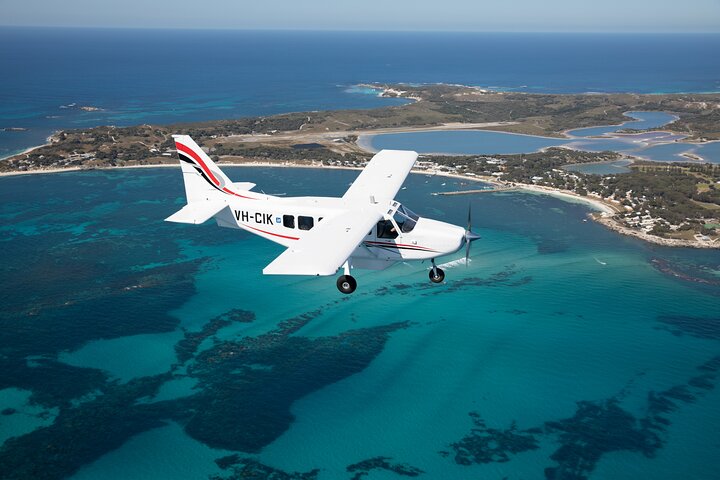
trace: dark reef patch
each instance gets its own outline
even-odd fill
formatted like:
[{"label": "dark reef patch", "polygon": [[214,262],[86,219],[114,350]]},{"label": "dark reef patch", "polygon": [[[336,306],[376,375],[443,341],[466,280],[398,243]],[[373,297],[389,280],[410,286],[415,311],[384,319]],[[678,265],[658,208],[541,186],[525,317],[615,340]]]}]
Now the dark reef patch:
[{"label": "dark reef patch", "polygon": [[220,468],[229,472],[228,474],[212,475],[209,480],[312,480],[316,479],[320,471],[319,469],[315,469],[309,472],[293,472],[289,473],[269,466],[261,463],[254,459],[241,457],[237,454],[233,454],[222,458],[216,459],[216,463]]},{"label": "dark reef patch", "polygon": [[617,400],[611,399],[600,402],[578,402],[578,409],[573,417],[559,421],[547,422],[545,426],[547,432],[557,434],[561,445],[550,457],[557,465],[545,469],[545,478],[550,479],[584,479],[594,470],[597,463],[604,454],[615,451],[627,451],[638,452],[651,457],[655,450],[661,446],[661,441],[655,433],[643,427],[635,417],[620,407]]},{"label": "dark reef patch", "polygon": [[[0,330],[0,343],[3,347],[2,352],[11,356],[48,355],[76,348],[91,340],[113,338],[144,333],[156,333],[172,331],[178,326],[178,320],[167,313],[181,305],[186,299],[194,294],[194,276],[204,260],[192,260],[136,271],[129,270],[113,271],[108,269],[84,268],[86,262],[82,263],[82,279],[63,279],[53,274],[52,280],[44,279],[42,272],[34,272],[38,279],[28,278],[22,282],[32,294],[19,297],[22,301],[15,299],[12,303],[17,306],[14,311],[0,310],[0,322],[5,327]],[[77,269],[71,260],[61,255],[64,259],[49,260],[53,263],[62,263],[57,268],[71,272]],[[47,268],[35,265],[43,272]]]},{"label": "dark reef patch", "polygon": [[289,409],[294,401],[317,389],[363,370],[382,350],[391,332],[408,326],[407,322],[345,332],[333,337],[310,338],[291,335],[320,313],[314,312],[281,323],[276,330],[257,337],[246,337],[238,341],[223,341],[197,355],[195,362],[189,370],[189,375],[199,380],[199,393],[187,399],[188,409],[193,411],[185,427],[188,434],[212,447],[255,453],[271,442],[286,430],[294,419]]},{"label": "dark reef patch", "polygon": [[[81,210],[78,214],[67,213],[67,206],[63,205],[66,215],[57,214],[73,226],[82,219],[90,223],[79,233],[51,231],[41,234],[21,234],[11,242],[4,241],[0,254],[0,301],[4,306],[0,314],[0,389],[12,386],[33,391],[31,401],[48,406],[68,406],[72,400],[94,391],[103,391],[107,380],[106,375],[98,370],[70,366],[56,361],[57,353],[78,348],[92,340],[117,338],[131,335],[168,332],[177,328],[178,319],[167,313],[177,308],[195,293],[194,276],[205,263],[204,259],[182,260],[178,245],[169,237],[158,235],[109,234],[100,225],[91,222],[92,215]],[[131,215],[124,210],[102,217],[102,225],[122,221],[115,217]],[[155,230],[162,227],[138,226],[139,231]],[[125,218],[128,226],[138,222],[136,218]],[[53,218],[54,226],[62,220]],[[50,205],[49,212],[59,207]]]},{"label": "dark reef patch", "polygon": [[390,463],[391,457],[378,456],[347,466],[346,471],[354,474],[350,480],[359,480],[368,475],[373,470],[383,470],[391,472],[401,476],[414,477],[421,475],[424,471],[416,467],[405,464],[395,463]]},{"label": "dark reef patch", "polygon": [[0,449],[0,462],[3,479],[61,479],[69,476],[81,466],[97,459],[103,454],[120,447],[127,439],[141,432],[164,425],[160,418],[171,415],[160,415],[157,405],[135,405],[136,399],[151,392],[155,392],[166,379],[165,375],[134,380],[126,384],[107,387],[105,393],[76,407],[62,409],[52,425],[35,430],[25,435],[8,439]]},{"label": "dark reef patch", "polygon": [[471,287],[517,287],[525,285],[532,281],[532,277],[528,276],[518,277],[519,273],[515,265],[509,265],[503,270],[495,273],[486,278],[476,277],[468,277],[451,280],[447,280],[440,285],[436,285],[429,282],[420,282],[413,284],[396,284],[380,287],[372,293],[377,296],[384,296],[393,294],[408,295],[419,293],[424,296],[433,295],[444,294]]},{"label": "dark reef patch", "polygon": [[[308,338],[292,335],[319,315],[320,311],[309,312],[281,322],[274,330],[256,337],[244,337],[236,341],[220,341],[214,336],[219,329],[232,323],[253,321],[254,313],[236,309],[214,318],[197,334],[189,333],[176,345],[180,357],[195,360],[188,368],[188,376],[197,379],[199,386],[192,396],[151,403],[162,384],[178,376],[170,371],[161,375],[138,378],[124,384],[109,380],[98,370],[70,367],[53,361],[33,360],[23,373],[37,369],[42,373],[21,384],[22,371],[18,363],[13,385],[23,385],[32,390],[36,401],[61,407],[54,424],[8,440],[0,448],[0,463],[3,467],[2,479],[58,479],[67,477],[82,466],[119,447],[133,436],[163,425],[170,420],[179,422],[192,437],[210,446],[245,452],[256,452],[274,440],[287,429],[293,420],[290,408],[295,401],[311,392],[361,371],[383,350],[390,333],[408,326],[407,322],[348,331],[331,337]],[[247,478],[311,479],[316,477],[317,471],[305,473],[286,473],[261,464],[253,460],[233,457],[219,460],[231,472],[227,479]],[[72,384],[63,373],[87,378],[80,388],[61,389],[63,383]],[[213,337],[216,341],[209,349],[196,353],[200,340]],[[59,374],[57,383],[42,387],[42,382],[55,373]],[[73,402],[79,395],[93,393],[81,402]]]},{"label": "dark reef patch", "polygon": [[720,289],[716,288],[720,285],[720,280],[715,276],[697,265],[693,265],[686,262],[680,262],[663,258],[651,258],[650,263],[655,269],[664,274],[673,278],[694,284],[699,287],[706,287],[702,290],[715,295],[720,295]]},{"label": "dark reef patch", "polygon": [[235,322],[249,323],[255,320],[255,313],[239,309],[234,309],[214,318],[204,325],[200,332],[191,332],[185,331],[184,338],[175,345],[175,350],[179,363],[182,364],[194,356],[199,346],[205,339],[214,335],[221,329]]},{"label": "dark reef patch", "polygon": [[[580,401],[573,416],[565,419],[545,422],[541,427],[519,430],[514,422],[508,430],[489,429],[475,411],[470,413],[475,426],[468,435],[450,446],[455,453],[454,461],[461,465],[509,461],[511,454],[538,448],[538,438],[551,437],[560,444],[550,457],[555,464],[544,469],[547,480],[586,480],[595,469],[597,464],[605,454],[617,451],[631,451],[651,458],[664,445],[668,426],[672,423],[667,414],[677,411],[682,404],[691,404],[708,391],[713,389],[720,373],[720,356],[716,356],[696,368],[701,374],[689,379],[687,383],[673,386],[659,392],[649,391],[644,416],[637,418],[619,404],[625,395],[625,388],[618,396],[600,401]],[[443,457],[449,456],[449,452],[443,451],[438,453]]]},{"label": "dark reef patch", "polygon": [[0,359],[0,389],[13,387],[33,391],[29,402],[40,404],[47,407],[68,407],[73,400],[105,387],[107,375],[99,370],[72,366],[52,360],[41,359],[32,361],[30,365],[24,360],[5,357]]},{"label": "dark reef patch", "polygon": [[467,465],[510,461],[510,456],[522,452],[539,448],[535,435],[543,432],[538,429],[518,430],[517,425],[513,422],[510,428],[502,430],[488,427],[477,412],[470,412],[469,415],[473,421],[474,427],[470,433],[457,442],[450,445],[455,453],[455,462],[461,465]]},{"label": "dark reef patch", "polygon": [[720,317],[707,317],[676,315],[661,315],[656,318],[662,324],[660,328],[667,330],[677,336],[687,334],[698,338],[720,340]]},{"label": "dark reef patch", "polygon": [[[517,287],[525,285],[532,281],[532,277],[528,276],[518,277],[519,273],[515,265],[510,265],[503,270],[495,273],[486,278],[476,277],[468,277],[446,282],[446,289],[440,289],[436,288],[429,293],[434,294],[439,294],[445,292],[451,292],[470,287]],[[428,285],[431,289],[434,285]]]}]

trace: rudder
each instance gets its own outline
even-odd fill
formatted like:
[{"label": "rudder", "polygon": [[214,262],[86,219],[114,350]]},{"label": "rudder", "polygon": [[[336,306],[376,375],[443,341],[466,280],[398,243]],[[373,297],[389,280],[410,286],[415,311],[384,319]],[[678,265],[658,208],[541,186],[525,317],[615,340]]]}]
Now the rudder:
[{"label": "rudder", "polygon": [[207,200],[217,197],[217,193],[229,193],[228,188],[232,186],[232,182],[228,178],[189,135],[173,135],[182,170],[186,193],[188,203]]}]

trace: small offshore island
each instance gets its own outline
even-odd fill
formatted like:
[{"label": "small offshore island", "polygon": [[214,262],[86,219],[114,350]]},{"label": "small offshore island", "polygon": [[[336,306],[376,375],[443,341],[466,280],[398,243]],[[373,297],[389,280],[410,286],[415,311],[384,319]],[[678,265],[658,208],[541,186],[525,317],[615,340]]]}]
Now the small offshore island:
[{"label": "small offshore island", "polygon": [[[631,111],[669,112],[679,117],[660,130],[682,136],[682,142],[704,142],[720,140],[720,94],[537,94],[498,92],[460,85],[399,85],[375,84],[359,86],[370,89],[383,96],[407,98],[408,104],[374,109],[292,113],[261,117],[166,126],[101,127],[58,132],[49,138],[49,143],[0,161],[0,173],[9,174],[81,169],[148,166],[176,164],[172,133],[191,134],[217,161],[223,164],[360,168],[373,154],[361,138],[368,135],[439,130],[488,130],[565,139],[570,129],[621,124],[629,119],[623,113]],[[595,152],[576,150],[566,147],[552,147],[531,153],[496,155],[422,155],[416,166],[419,171],[488,182],[500,189],[518,188],[579,199],[594,204],[601,212],[591,216],[615,231],[667,246],[684,246],[700,248],[720,248],[720,165],[704,163],[701,157],[685,153],[688,162],[672,163],[652,162],[611,151]],[[628,173],[588,174],[575,171],[568,166],[614,162],[629,158]],[[644,130],[624,129],[617,133],[638,133]]]}]

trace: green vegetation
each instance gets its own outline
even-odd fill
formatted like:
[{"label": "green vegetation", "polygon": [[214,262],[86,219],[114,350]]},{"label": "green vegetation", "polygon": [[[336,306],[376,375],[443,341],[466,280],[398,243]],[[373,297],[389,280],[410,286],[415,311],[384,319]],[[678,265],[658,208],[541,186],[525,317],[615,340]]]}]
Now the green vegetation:
[{"label": "green vegetation", "polygon": [[[720,139],[720,94],[635,95],[631,94],[562,95],[491,92],[472,87],[445,85],[392,85],[376,84],[371,86],[383,91],[383,96],[408,98],[406,105],[367,110],[350,110],[292,113],[270,116],[167,126],[100,127],[58,132],[50,144],[0,162],[0,171],[20,171],[53,168],[88,168],[176,163],[172,133],[180,132],[191,135],[218,162],[271,162],[360,167],[372,156],[357,146],[358,135],[380,130],[401,131],[418,127],[428,128],[456,122],[460,127],[493,129],[518,133],[560,136],[568,129],[621,123],[629,119],[622,112],[636,110],[672,112],[681,118],[663,128],[695,140]],[[580,152],[558,147],[531,154],[483,156],[428,156],[421,159],[427,168],[449,172],[492,177],[507,183],[533,184],[557,188],[606,200],[625,212],[617,219],[625,226],[658,236],[691,240],[698,234],[717,238],[720,213],[720,180],[717,167],[700,164],[672,165],[642,162],[634,165],[630,174],[599,176],[570,172],[562,168],[570,164],[618,160],[620,156],[613,152]]]},{"label": "green vegetation", "polygon": [[621,157],[613,152],[588,153],[553,148],[543,152],[520,155],[501,155],[490,157],[433,157],[434,161],[443,169],[460,173],[472,173],[478,175],[492,176],[509,183],[533,184],[566,190],[585,196],[589,195],[613,204],[624,212],[617,219],[624,225],[662,238],[693,239],[695,235],[704,235],[713,238],[719,238],[718,220],[720,216],[720,165],[706,164],[668,164],[652,162],[638,162],[632,165],[630,173],[610,175],[591,175],[567,171],[560,167],[571,164],[615,160]]}]

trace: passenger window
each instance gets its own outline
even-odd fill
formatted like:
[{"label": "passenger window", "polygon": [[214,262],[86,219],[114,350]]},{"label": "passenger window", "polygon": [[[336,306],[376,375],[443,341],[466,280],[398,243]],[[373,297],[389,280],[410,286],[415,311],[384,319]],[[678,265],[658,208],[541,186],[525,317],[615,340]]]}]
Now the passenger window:
[{"label": "passenger window", "polygon": [[301,230],[309,230],[314,226],[314,222],[313,217],[303,216],[298,216],[298,228]]},{"label": "passenger window", "polygon": [[377,225],[377,234],[378,238],[382,238],[393,239],[398,237],[398,233],[393,224],[390,220],[380,220]]},{"label": "passenger window", "polygon": [[283,215],[283,225],[288,228],[295,228],[295,223],[294,216],[292,215]]}]

